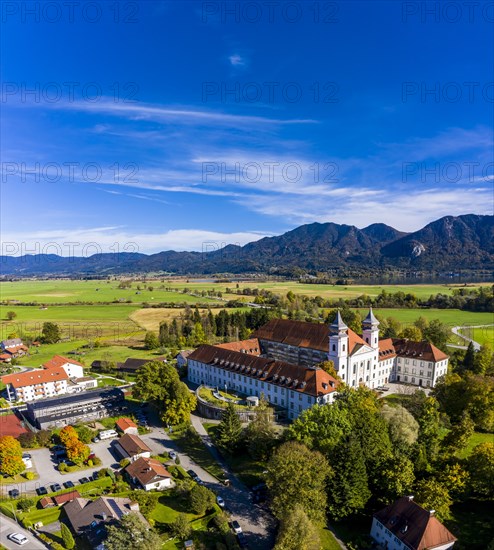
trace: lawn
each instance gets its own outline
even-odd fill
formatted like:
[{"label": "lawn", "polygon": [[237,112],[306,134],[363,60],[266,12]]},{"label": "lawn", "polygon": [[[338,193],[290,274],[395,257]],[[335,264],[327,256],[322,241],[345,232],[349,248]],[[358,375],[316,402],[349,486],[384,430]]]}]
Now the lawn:
[{"label": "lawn", "polygon": [[458,542],[454,545],[455,550],[485,550],[494,539],[494,501],[480,501],[471,499],[465,502],[454,504],[451,508],[452,519],[445,521],[445,525],[454,535],[458,537]]},{"label": "lawn", "polygon": [[201,467],[213,476],[220,480],[223,479],[224,475],[223,470],[206,447],[203,442],[200,436],[194,430],[195,436],[191,436],[189,432],[175,428],[174,432],[170,434],[170,438],[176,441],[178,445],[184,453],[189,455],[189,457]]},{"label": "lawn", "polygon": [[331,532],[326,528],[320,528],[319,533],[321,542],[321,546],[323,550],[340,550],[340,546]]},{"label": "lawn", "polygon": [[470,438],[467,445],[459,455],[460,458],[467,458],[472,452],[475,447],[480,444],[485,443],[494,443],[494,434],[486,433],[475,432]]},{"label": "lawn", "polygon": [[[253,460],[246,451],[234,457],[226,455],[223,456],[224,460],[235,474],[243,483],[249,487],[252,487],[265,481],[265,477],[263,473],[266,469],[266,464],[262,462]],[[204,428],[213,439],[219,424],[203,423]]]},{"label": "lawn", "polygon": [[[482,327],[468,328],[459,331],[464,335],[483,345],[487,344],[494,348],[494,326],[486,326]],[[490,323],[494,322],[494,315],[491,315]]]}]

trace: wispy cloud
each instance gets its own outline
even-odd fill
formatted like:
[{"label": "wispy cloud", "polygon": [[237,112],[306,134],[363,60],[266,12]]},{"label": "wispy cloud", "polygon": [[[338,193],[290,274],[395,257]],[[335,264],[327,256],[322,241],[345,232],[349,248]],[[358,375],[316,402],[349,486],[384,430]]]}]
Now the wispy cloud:
[{"label": "wispy cloud", "polygon": [[237,54],[233,54],[228,57],[230,64],[235,67],[241,66],[245,66],[246,65],[246,61],[241,55]]}]

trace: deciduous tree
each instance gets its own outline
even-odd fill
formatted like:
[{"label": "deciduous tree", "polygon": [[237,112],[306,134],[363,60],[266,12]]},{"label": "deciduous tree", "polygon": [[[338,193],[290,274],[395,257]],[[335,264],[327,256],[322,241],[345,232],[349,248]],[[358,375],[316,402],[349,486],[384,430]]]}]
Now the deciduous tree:
[{"label": "deciduous tree", "polygon": [[61,524],[61,534],[64,546],[67,550],[72,550],[75,546],[75,542],[72,534],[70,530],[66,524],[62,523]]},{"label": "deciduous tree", "polygon": [[20,444],[14,437],[6,435],[7,436],[0,436],[0,473],[8,474],[10,476],[14,476],[22,472],[26,468],[22,459],[22,449]]},{"label": "deciduous tree", "polygon": [[61,338],[61,332],[59,327],[56,323],[50,322],[44,322],[42,330],[42,342],[49,344],[57,343]]},{"label": "deciduous tree", "polygon": [[128,548],[135,550],[159,550],[163,547],[163,542],[158,534],[143,523],[137,514],[130,513],[123,516],[118,523],[108,527],[108,536],[104,543],[107,550],[120,550]]},{"label": "deciduous tree", "polygon": [[445,485],[433,478],[419,480],[415,487],[415,500],[423,507],[434,511],[440,522],[450,518],[450,507],[452,503],[448,490]]},{"label": "deciduous tree", "polygon": [[275,445],[277,440],[277,435],[273,420],[273,412],[265,398],[261,396],[259,403],[255,410],[255,414],[254,418],[248,425],[245,431],[245,435],[248,447],[249,454],[256,460],[267,460],[267,459]]},{"label": "deciduous tree", "polygon": [[468,459],[467,468],[470,474],[472,488],[476,494],[492,498],[494,495],[494,443],[487,442],[476,446]]},{"label": "deciduous tree", "polygon": [[206,511],[213,507],[215,502],[215,498],[214,493],[204,486],[196,484],[191,490],[189,495],[190,503],[191,508],[193,512],[200,515],[204,515]]},{"label": "deciduous tree", "polygon": [[297,504],[301,506],[312,521],[320,522],[324,520],[327,501],[326,496],[326,481],[332,473],[331,469],[327,461],[321,453],[309,450],[305,445],[292,441],[283,444],[274,452],[268,466],[267,484],[272,502],[272,509],[275,515],[280,519],[286,516]]},{"label": "deciduous tree", "polygon": [[308,517],[302,506],[296,504],[281,521],[277,539],[274,550],[319,550],[321,547],[321,541],[317,530]]}]

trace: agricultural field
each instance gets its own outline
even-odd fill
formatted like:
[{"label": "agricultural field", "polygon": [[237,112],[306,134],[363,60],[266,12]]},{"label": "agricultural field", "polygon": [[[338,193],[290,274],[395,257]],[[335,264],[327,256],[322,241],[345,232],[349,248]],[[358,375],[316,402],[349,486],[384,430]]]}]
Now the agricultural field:
[{"label": "agricultural field", "polygon": [[384,290],[389,293],[401,292],[412,293],[420,298],[427,298],[431,295],[441,293],[447,295],[451,295],[454,289],[461,288],[466,286],[471,289],[483,286],[491,286],[493,283],[478,283],[465,285],[461,284],[403,285],[353,285],[307,284],[289,281],[277,282],[278,281],[259,282],[255,281],[234,283],[198,282],[181,280],[164,283],[166,287],[180,289],[186,288],[194,291],[213,290],[222,292],[224,298],[236,297],[236,294],[224,294],[230,292],[234,292],[238,289],[251,288],[265,289],[284,296],[289,290],[297,294],[303,294],[309,296],[321,296],[325,298],[354,298],[366,294],[370,296],[376,296]]},{"label": "agricultural field", "polygon": [[12,282],[0,282],[0,300],[4,301],[35,302],[41,304],[87,302],[97,302],[130,301],[137,304],[145,302],[194,303],[212,303],[216,301],[209,298],[192,296],[178,292],[167,291],[160,287],[169,285],[160,281],[133,282],[131,288],[118,288],[120,281],[116,280],[107,281],[81,280],[54,280],[42,281],[25,280]]}]

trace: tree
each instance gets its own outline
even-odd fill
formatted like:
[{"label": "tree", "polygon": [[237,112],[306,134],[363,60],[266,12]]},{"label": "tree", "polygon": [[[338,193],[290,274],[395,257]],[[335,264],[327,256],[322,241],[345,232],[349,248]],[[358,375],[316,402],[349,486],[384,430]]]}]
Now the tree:
[{"label": "tree", "polygon": [[79,440],[86,444],[89,444],[95,436],[96,432],[88,427],[84,425],[79,425],[81,426],[75,426],[75,430],[78,436]]},{"label": "tree", "polygon": [[60,329],[58,325],[52,322],[44,322],[42,330],[42,342],[49,344],[57,343],[61,338],[61,333]]},{"label": "tree", "polygon": [[273,413],[267,401],[262,394],[258,405],[255,410],[255,414],[254,419],[250,422],[245,431],[245,437],[247,442],[249,453],[255,460],[267,460],[277,440],[277,435],[273,420]]},{"label": "tree", "polygon": [[20,433],[17,439],[23,448],[34,448],[38,446],[38,440],[35,433],[34,433],[30,431],[28,432]]},{"label": "tree", "polygon": [[144,343],[144,348],[148,350],[152,350],[157,348],[160,346],[160,342],[158,338],[154,332],[150,331],[148,331],[145,336]]},{"label": "tree", "polygon": [[180,513],[175,520],[175,521],[170,524],[170,527],[172,535],[182,540],[186,539],[190,536],[192,529],[187,518],[186,514]]},{"label": "tree", "polygon": [[131,548],[135,550],[159,550],[163,547],[163,542],[160,537],[153,529],[149,529],[141,520],[137,514],[133,513],[129,513],[124,515],[117,524],[107,526],[108,536],[104,543],[106,550],[121,550],[127,548]]},{"label": "tree", "polygon": [[456,453],[465,448],[470,438],[474,432],[474,424],[468,413],[464,413],[459,423],[453,425],[449,433],[445,436],[441,442],[442,446],[447,453]]},{"label": "tree", "polygon": [[18,500],[17,504],[17,508],[22,511],[26,512],[36,504],[36,499],[32,498],[24,497]]},{"label": "tree", "polygon": [[450,507],[452,503],[448,489],[436,479],[430,478],[418,481],[415,487],[415,501],[426,509],[434,510],[436,515],[440,521],[443,521],[450,518]]},{"label": "tree", "polygon": [[273,514],[280,519],[284,517],[298,504],[304,509],[307,515],[312,521],[319,522],[324,521],[326,506],[326,481],[332,473],[331,469],[327,461],[321,453],[309,450],[305,445],[291,441],[285,443],[275,450],[268,466],[267,485],[271,498]]},{"label": "tree", "polygon": [[423,340],[423,336],[422,332],[419,327],[413,325],[407,327],[403,329],[399,336],[402,338],[406,338],[413,341],[419,342]]},{"label": "tree", "polygon": [[383,405],[382,414],[388,424],[391,440],[394,445],[408,447],[412,445],[417,441],[419,429],[419,425],[411,413],[407,409],[400,405],[392,407],[388,405]]},{"label": "tree", "polygon": [[467,464],[467,469],[470,474],[472,489],[476,494],[492,498],[494,495],[494,443],[487,442],[476,446],[469,458]]},{"label": "tree", "polygon": [[35,434],[38,442],[40,446],[45,447],[49,445],[51,443],[51,439],[52,435],[50,430],[41,430]]},{"label": "tree", "polygon": [[22,472],[26,468],[22,459],[22,449],[20,444],[14,437],[6,435],[8,436],[0,436],[0,472],[8,475],[12,477]]},{"label": "tree", "polygon": [[433,462],[436,458],[439,447],[440,433],[440,423],[439,406],[437,400],[433,397],[427,397],[423,402],[422,408],[418,417],[419,431],[418,443],[424,446],[427,456],[428,462]]},{"label": "tree", "polygon": [[61,534],[63,542],[64,547],[69,550],[73,549],[75,546],[75,542],[71,532],[67,525],[63,523],[61,523]]},{"label": "tree", "polygon": [[494,355],[490,346],[488,345],[483,345],[480,349],[475,355],[474,368],[474,372],[477,374],[483,374],[492,373],[494,366]]},{"label": "tree", "polygon": [[15,319],[17,317],[17,313],[14,311],[8,311],[7,314],[7,320],[11,321]]},{"label": "tree", "polygon": [[229,402],[222,415],[222,419],[217,429],[215,438],[218,445],[222,451],[232,454],[234,454],[238,448],[242,439],[242,426],[234,404]]},{"label": "tree", "polygon": [[319,550],[321,547],[321,541],[317,530],[308,517],[303,508],[299,504],[295,506],[280,523],[280,527],[276,543],[273,550]]},{"label": "tree", "polygon": [[329,360],[318,363],[318,364],[315,366],[320,368],[326,372],[331,376],[336,379],[336,380],[341,381],[341,379],[338,374],[335,368],[334,363],[333,361]]},{"label": "tree", "polygon": [[447,341],[448,341],[450,332],[448,327],[442,322],[438,319],[433,319],[428,326],[424,331],[424,337],[430,342],[439,348],[444,349],[446,348]]},{"label": "tree", "polygon": [[470,342],[468,346],[461,366],[463,370],[473,371],[474,369],[475,357],[475,349],[473,343],[474,342]]},{"label": "tree", "polygon": [[89,447],[77,439],[78,440],[71,440],[67,443],[66,447],[67,455],[68,459],[72,461],[77,464],[81,464],[87,460],[91,452]]},{"label": "tree", "polygon": [[204,515],[206,511],[213,507],[215,502],[215,498],[214,493],[204,486],[196,484],[194,485],[189,494],[190,506],[193,512],[199,515]]},{"label": "tree", "polygon": [[70,426],[64,426],[66,427],[62,428],[59,434],[59,438],[61,442],[64,446],[67,446],[67,444],[75,440],[78,440],[78,435],[74,427]]},{"label": "tree", "polygon": [[378,483],[379,490],[378,494],[380,498],[384,503],[388,504],[395,500],[398,496],[402,496],[410,491],[415,480],[414,467],[410,459],[403,455],[399,455],[385,461],[381,466],[380,471],[380,475]]},{"label": "tree", "polygon": [[460,463],[454,463],[450,464],[446,464],[438,473],[438,481],[446,487],[451,495],[457,498],[461,498],[466,492],[469,482],[469,474]]},{"label": "tree", "polygon": [[158,501],[159,495],[156,493],[147,492],[143,490],[134,490],[132,493],[132,498],[139,504],[140,510],[144,515],[149,515],[154,509]]},{"label": "tree", "polygon": [[363,509],[371,496],[371,492],[368,485],[368,477],[362,448],[356,438],[352,437],[343,445],[340,445],[334,454],[330,464],[335,472],[328,490],[328,509],[333,518],[337,520],[344,518]]},{"label": "tree", "polygon": [[190,421],[190,414],[196,407],[197,403],[197,399],[194,393],[192,393],[184,383],[180,381],[174,381],[169,387],[169,392],[165,398],[163,406],[164,410],[162,417],[163,421],[167,424],[174,425],[184,423]]}]

